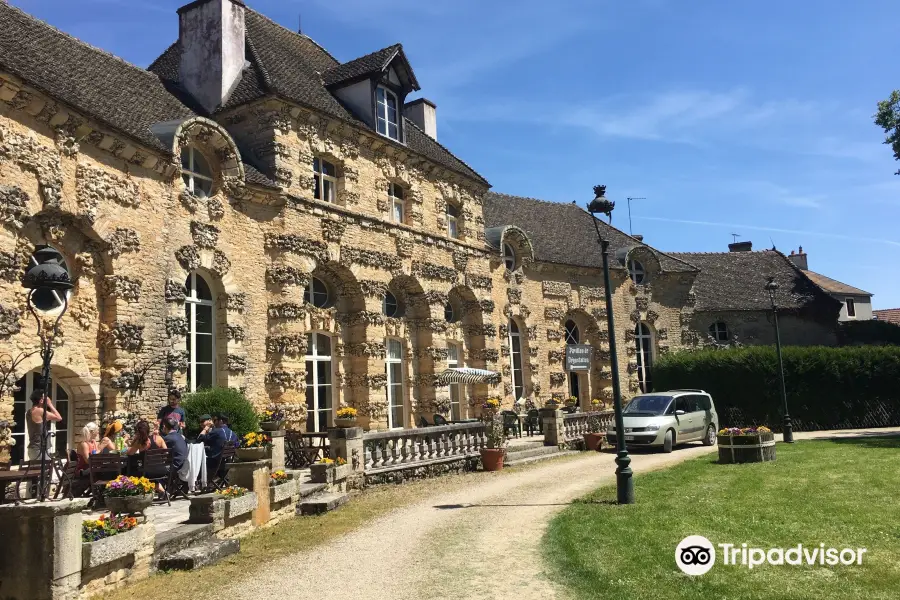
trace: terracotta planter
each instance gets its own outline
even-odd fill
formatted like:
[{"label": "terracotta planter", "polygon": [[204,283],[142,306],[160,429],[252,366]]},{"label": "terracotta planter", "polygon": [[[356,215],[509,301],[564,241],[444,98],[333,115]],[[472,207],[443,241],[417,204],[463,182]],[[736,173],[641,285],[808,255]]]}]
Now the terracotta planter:
[{"label": "terracotta planter", "polygon": [[261,447],[259,448],[237,448],[236,452],[238,460],[242,462],[251,462],[263,460],[270,457],[270,448]]},{"label": "terracotta planter", "polygon": [[505,452],[503,449],[492,449],[484,448],[480,450],[483,469],[485,471],[497,471],[502,470]]},{"label": "terracotta planter", "polygon": [[105,503],[111,514],[116,515],[121,514],[134,515],[138,514],[145,515],[145,510],[152,504],[154,497],[154,493],[135,496],[117,497],[105,496]]},{"label": "terracotta planter", "polygon": [[583,435],[585,443],[586,450],[593,451],[599,451],[602,445],[602,441],[605,435],[601,433],[588,433]]},{"label": "terracotta planter", "polygon": [[334,426],[338,428],[346,428],[355,427],[357,424],[357,418],[354,417],[350,418],[334,418]]},{"label": "terracotta planter", "polygon": [[283,429],[283,421],[263,421],[259,423],[259,424],[262,431],[268,432],[272,432],[279,431]]}]

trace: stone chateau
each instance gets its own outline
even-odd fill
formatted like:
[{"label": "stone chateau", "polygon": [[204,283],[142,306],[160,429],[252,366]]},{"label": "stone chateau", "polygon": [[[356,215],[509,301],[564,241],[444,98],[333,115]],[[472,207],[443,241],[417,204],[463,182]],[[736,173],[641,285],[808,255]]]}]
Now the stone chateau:
[{"label": "stone chateau", "polygon": [[[487,180],[437,141],[436,105],[423,98],[408,100],[420,85],[400,43],[342,63],[311,39],[282,27],[237,0],[198,0],[179,9],[180,37],[146,70],[86,44],[0,1],[0,348],[9,358],[37,349],[36,330],[20,280],[36,249],[51,247],[76,283],[70,295],[36,294],[33,301],[42,319],[52,322],[65,306],[53,364],[53,395],[66,420],[57,426],[57,450],[73,444],[82,425],[139,393],[138,411],[153,415],[171,385],[189,390],[211,385],[239,387],[259,406],[277,400],[308,404],[308,429],[324,430],[341,404],[358,408],[369,429],[408,427],[442,409],[456,420],[472,414],[471,405],[498,394],[508,406],[517,398],[578,397],[583,406],[612,395],[601,259],[592,217],[580,207],[492,193]],[[657,355],[708,341],[772,342],[766,277],[777,277],[785,343],[830,343],[840,306],[776,251],[667,255],[600,221],[600,232],[611,240],[613,296],[623,393],[630,395],[651,384],[649,367]],[[32,353],[10,377],[20,388],[0,399],[0,419],[15,419],[13,460],[21,459],[27,398],[37,382],[40,357]],[[502,375],[498,384],[442,385],[436,376],[450,366],[488,369]],[[566,343],[590,344],[595,352],[592,371],[565,371]]]}]

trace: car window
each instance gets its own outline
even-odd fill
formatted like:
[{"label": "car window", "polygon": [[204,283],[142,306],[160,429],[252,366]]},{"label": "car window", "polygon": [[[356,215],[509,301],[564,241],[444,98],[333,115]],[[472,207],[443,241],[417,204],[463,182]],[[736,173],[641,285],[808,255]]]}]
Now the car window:
[{"label": "car window", "polygon": [[681,396],[676,398],[675,405],[675,410],[680,410],[686,412],[690,412],[688,409],[688,396]]},{"label": "car window", "polygon": [[697,405],[695,410],[700,411],[707,411],[711,410],[711,406],[710,397],[703,395],[695,396]]}]

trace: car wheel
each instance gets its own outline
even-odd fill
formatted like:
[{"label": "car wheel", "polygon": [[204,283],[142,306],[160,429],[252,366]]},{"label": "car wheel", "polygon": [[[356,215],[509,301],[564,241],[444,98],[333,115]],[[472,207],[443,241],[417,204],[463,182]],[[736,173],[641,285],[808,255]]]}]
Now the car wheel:
[{"label": "car wheel", "polygon": [[714,425],[709,425],[705,436],[702,442],[704,446],[711,446],[715,445],[716,441],[716,431]]},{"label": "car wheel", "polygon": [[674,441],[674,433],[672,430],[668,430],[665,435],[664,440],[663,448],[663,452],[667,453],[671,453],[673,449]]}]

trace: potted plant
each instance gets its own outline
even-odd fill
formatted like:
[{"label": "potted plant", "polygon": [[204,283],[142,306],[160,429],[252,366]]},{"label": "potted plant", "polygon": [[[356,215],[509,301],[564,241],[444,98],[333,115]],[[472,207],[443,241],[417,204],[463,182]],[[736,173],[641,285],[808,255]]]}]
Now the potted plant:
[{"label": "potted plant", "polygon": [[485,471],[497,471],[502,470],[506,448],[508,441],[503,425],[503,418],[496,412],[483,418],[485,425],[486,445],[487,447],[480,450],[482,466]]},{"label": "potted plant", "polygon": [[598,451],[602,449],[602,442],[605,434],[602,430],[602,424],[600,419],[596,414],[592,413],[589,417],[587,423],[588,433],[583,434],[586,449],[592,451]]},{"label": "potted plant", "polygon": [[271,437],[263,433],[250,432],[244,436],[240,446],[237,450],[238,459],[242,462],[249,462],[263,460],[269,457],[272,443]]},{"label": "potted plant", "polygon": [[577,412],[578,408],[578,398],[574,396],[570,396],[565,402],[565,409],[567,413],[573,413]]},{"label": "potted plant", "polygon": [[358,412],[356,408],[349,407],[345,407],[338,408],[334,422],[335,427],[342,428],[347,428],[356,426],[357,422],[357,416]]},{"label": "potted plant", "polygon": [[112,515],[125,514],[129,515],[140,514],[146,516],[144,512],[152,503],[154,496],[155,484],[144,477],[130,477],[122,475],[106,483],[103,494],[105,503]]},{"label": "potted plant", "polygon": [[335,473],[339,468],[343,467],[347,464],[346,460],[341,457],[334,459],[329,457],[325,457],[310,466],[310,480],[314,483],[333,483],[336,477]]},{"label": "potted plant", "polygon": [[600,411],[604,409],[604,405],[603,401],[598,398],[593,398],[591,401],[591,405],[592,411]]},{"label": "potted plant", "polygon": [[[718,442],[719,464],[728,464],[774,461],[776,457],[776,451],[774,434],[767,426],[738,428],[734,427],[721,429],[718,433]],[[706,433],[713,438],[704,440],[705,444],[711,445],[717,441],[712,431]]]},{"label": "potted plant", "polygon": [[271,485],[275,486],[282,485],[290,481],[290,476],[283,470],[277,470],[270,474],[270,481]]},{"label": "potted plant", "polygon": [[95,520],[84,520],[82,524],[82,543],[88,543],[95,542],[106,538],[132,530],[138,526],[137,519],[129,516],[109,515],[104,514]]},{"label": "potted plant", "polygon": [[269,432],[278,431],[282,429],[285,418],[285,412],[279,405],[270,405],[259,414],[259,424],[262,431]]}]

